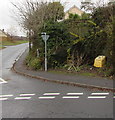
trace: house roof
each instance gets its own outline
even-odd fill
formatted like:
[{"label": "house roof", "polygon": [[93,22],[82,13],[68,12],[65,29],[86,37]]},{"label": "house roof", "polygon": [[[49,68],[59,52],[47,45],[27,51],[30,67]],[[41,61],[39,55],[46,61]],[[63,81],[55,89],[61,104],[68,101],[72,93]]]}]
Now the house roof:
[{"label": "house roof", "polygon": [[76,5],[74,5],[66,11],[64,12],[66,13],[73,9],[74,8],[76,8],[82,12],[83,12],[83,11],[79,9]]}]

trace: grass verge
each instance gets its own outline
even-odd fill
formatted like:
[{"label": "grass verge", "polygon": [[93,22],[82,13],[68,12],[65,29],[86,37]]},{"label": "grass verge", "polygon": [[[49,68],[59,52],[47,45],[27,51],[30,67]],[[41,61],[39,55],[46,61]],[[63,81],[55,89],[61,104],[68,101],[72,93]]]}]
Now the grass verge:
[{"label": "grass verge", "polygon": [[10,40],[6,40],[1,42],[0,40],[0,49],[6,48],[4,47],[6,46],[11,46],[21,44],[29,42],[26,40],[12,40],[14,41]]},{"label": "grass verge", "polygon": [[98,76],[94,73],[86,72],[80,72],[76,73],[78,72],[74,73],[76,72],[63,71],[51,70],[47,71],[50,73],[58,74],[71,75],[76,75],[87,76],[91,76],[93,77]]},{"label": "grass verge", "polygon": [[27,43],[29,41],[25,40],[17,40],[15,41],[2,41],[2,46],[7,46],[16,45],[24,43]]}]

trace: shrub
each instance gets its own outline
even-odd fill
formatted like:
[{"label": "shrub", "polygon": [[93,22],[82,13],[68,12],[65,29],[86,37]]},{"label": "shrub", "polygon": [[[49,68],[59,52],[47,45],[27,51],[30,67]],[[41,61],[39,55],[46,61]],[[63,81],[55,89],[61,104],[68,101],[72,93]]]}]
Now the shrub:
[{"label": "shrub", "polygon": [[30,55],[29,53],[26,57],[25,61],[24,62],[29,68],[29,64],[32,59],[31,53]]},{"label": "shrub", "polygon": [[30,54],[28,55],[27,56],[25,60],[25,64],[29,67],[35,70],[40,69],[42,67],[41,64],[42,62],[40,58],[31,57],[33,56]]},{"label": "shrub", "polygon": [[36,58],[35,58],[31,60],[30,63],[30,67],[34,69],[35,70],[37,70],[41,68],[41,63],[40,59]]}]

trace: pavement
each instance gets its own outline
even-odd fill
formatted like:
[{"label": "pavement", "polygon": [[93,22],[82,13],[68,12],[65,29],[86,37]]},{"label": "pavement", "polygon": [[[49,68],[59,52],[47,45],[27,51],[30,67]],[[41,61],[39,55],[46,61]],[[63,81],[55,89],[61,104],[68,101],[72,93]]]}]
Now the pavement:
[{"label": "pavement", "polygon": [[47,85],[47,82],[54,82],[54,83],[70,85],[80,87],[93,89],[105,91],[115,92],[115,88],[113,86],[114,80],[106,78],[99,77],[83,76],[76,74],[78,75],[74,75],[64,74],[54,73],[42,71],[36,71],[28,69],[27,68],[24,64],[25,57],[26,57],[28,52],[27,50],[17,59],[16,59],[14,64],[13,65],[12,70],[19,74],[33,78],[37,78],[36,79],[45,81]]}]

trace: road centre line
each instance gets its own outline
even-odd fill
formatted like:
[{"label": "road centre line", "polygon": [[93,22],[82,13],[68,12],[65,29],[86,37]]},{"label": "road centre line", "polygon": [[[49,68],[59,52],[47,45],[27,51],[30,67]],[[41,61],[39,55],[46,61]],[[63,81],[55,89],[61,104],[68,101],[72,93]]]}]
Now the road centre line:
[{"label": "road centre line", "polygon": [[9,99],[7,98],[0,98],[0,101],[3,101]]},{"label": "road centre line", "polygon": [[60,95],[60,93],[45,93],[42,95]]},{"label": "road centre line", "polygon": [[88,96],[88,98],[92,99],[96,98],[97,99],[102,98],[106,98],[106,96]]},{"label": "road centre line", "polygon": [[20,96],[34,96],[36,94],[20,94]]},{"label": "road centre line", "polygon": [[55,97],[56,96],[53,96],[49,97],[37,97],[40,99],[54,99]]},{"label": "road centre line", "polygon": [[109,93],[91,93],[91,95],[109,95]]},{"label": "road centre line", "polygon": [[30,99],[32,97],[16,97],[15,100],[21,100],[26,99]]},{"label": "road centre line", "polygon": [[0,97],[12,97],[14,95],[11,94],[9,95],[0,95]]},{"label": "road centre line", "polygon": [[83,95],[83,93],[67,93],[67,95]]},{"label": "road centre line", "polygon": [[80,97],[78,96],[64,96],[61,98],[66,99],[78,99]]}]

